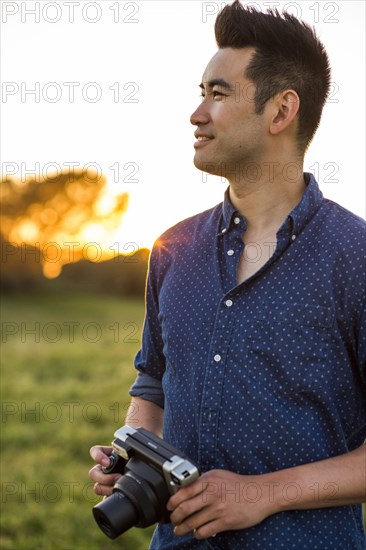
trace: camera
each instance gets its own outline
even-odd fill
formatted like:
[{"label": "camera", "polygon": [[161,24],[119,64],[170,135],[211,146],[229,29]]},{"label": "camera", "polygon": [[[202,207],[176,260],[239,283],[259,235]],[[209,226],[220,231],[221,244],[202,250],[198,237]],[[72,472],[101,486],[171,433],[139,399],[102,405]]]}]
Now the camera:
[{"label": "camera", "polygon": [[132,527],[147,527],[157,522],[164,523],[170,523],[169,514],[166,505],[171,495],[175,494],[179,488],[189,485],[200,476],[200,472],[197,466],[181,452],[154,434],[143,428],[134,429],[126,425],[117,430],[112,443],[113,449],[110,466],[102,468],[104,473],[119,473],[123,474],[117,481],[113,488],[113,494],[93,507],[93,515],[99,527],[109,538],[114,539]]}]

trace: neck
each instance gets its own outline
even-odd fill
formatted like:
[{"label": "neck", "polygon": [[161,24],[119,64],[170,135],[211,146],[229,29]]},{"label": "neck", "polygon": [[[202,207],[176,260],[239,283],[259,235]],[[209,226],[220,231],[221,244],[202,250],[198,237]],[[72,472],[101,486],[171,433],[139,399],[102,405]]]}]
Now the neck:
[{"label": "neck", "polygon": [[[247,177],[237,181],[230,181],[230,199],[235,208],[247,219],[247,233],[249,232],[253,238],[262,237],[277,231],[286,217],[300,201],[305,191],[306,187],[303,175],[303,167],[302,162],[291,162],[285,163],[269,163],[264,162],[258,165],[264,168],[255,170],[261,174],[257,177]],[[248,170],[243,173],[248,174]]]}]

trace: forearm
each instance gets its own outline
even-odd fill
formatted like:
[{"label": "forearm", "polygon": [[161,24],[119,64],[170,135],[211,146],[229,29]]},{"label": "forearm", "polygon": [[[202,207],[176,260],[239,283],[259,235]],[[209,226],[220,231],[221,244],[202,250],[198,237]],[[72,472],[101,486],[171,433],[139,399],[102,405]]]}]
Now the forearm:
[{"label": "forearm", "polygon": [[332,458],[263,475],[263,481],[268,491],[268,496],[274,506],[273,513],[289,510],[318,508],[357,504],[366,501],[366,444],[349,453]]},{"label": "forearm", "polygon": [[150,401],[145,400],[139,397],[132,397],[131,403],[127,412],[125,423],[126,424],[134,428],[143,427],[148,430],[161,437],[162,437],[163,425],[163,416],[164,412],[162,408]]}]

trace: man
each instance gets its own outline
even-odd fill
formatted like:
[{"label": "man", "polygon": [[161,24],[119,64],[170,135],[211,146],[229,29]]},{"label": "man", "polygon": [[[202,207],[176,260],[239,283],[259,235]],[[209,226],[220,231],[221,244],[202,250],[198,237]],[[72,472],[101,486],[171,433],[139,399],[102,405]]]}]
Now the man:
[{"label": "man", "polygon": [[[190,119],[197,126],[194,163],[201,170],[228,178],[229,184],[223,204],[180,223],[163,234],[152,249],[146,297],[146,316],[142,345],[134,363],[140,374],[131,390],[132,406],[125,423],[143,426],[160,435],[198,463],[204,475],[169,499],[172,524],[158,526],[150,547],[155,550],[208,548],[238,550],[259,548],[333,549],[366,549],[360,504],[366,497],[366,407],[365,222],[333,202],[324,199],[313,176],[303,173],[303,156],[317,128],[329,88],[330,72],[327,54],[312,30],[291,15],[245,9],[236,1],[223,9],[216,20],[215,31],[219,49],[205,69],[201,85],[204,99]],[[97,494],[109,495],[116,476],[102,474],[100,465],[109,465],[110,447],[92,447],[91,455],[98,464],[90,472]]]}]

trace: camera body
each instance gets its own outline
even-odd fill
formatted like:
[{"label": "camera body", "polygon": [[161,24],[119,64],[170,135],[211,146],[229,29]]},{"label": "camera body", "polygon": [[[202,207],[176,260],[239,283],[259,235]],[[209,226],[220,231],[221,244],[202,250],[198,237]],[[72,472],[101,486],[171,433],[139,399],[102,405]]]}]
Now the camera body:
[{"label": "camera body", "polygon": [[134,429],[128,426],[123,426],[115,432],[112,444],[114,450],[110,456],[111,462],[110,466],[102,469],[104,473],[119,473],[123,474],[117,481],[113,488],[113,494],[94,506],[93,513],[95,519],[101,529],[109,538],[114,539],[133,526],[140,527],[147,527],[157,522],[164,523],[170,523],[169,514],[165,506],[171,495],[175,494],[179,488],[189,485],[199,477],[200,472],[197,466],[181,452],[154,434],[143,428]]}]

